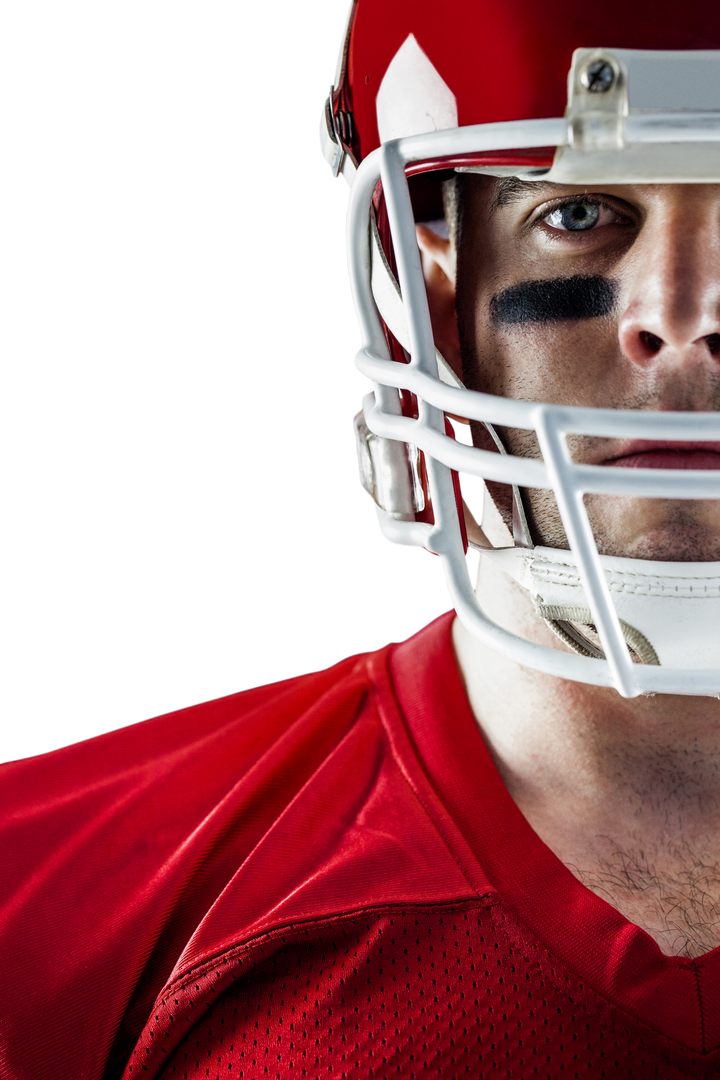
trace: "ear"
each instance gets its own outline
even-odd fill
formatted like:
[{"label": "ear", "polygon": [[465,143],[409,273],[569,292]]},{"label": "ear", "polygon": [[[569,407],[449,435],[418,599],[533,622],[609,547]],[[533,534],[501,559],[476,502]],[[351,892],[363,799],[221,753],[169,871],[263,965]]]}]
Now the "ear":
[{"label": "ear", "polygon": [[440,237],[425,225],[416,225],[417,240],[421,254],[431,319],[436,346],[458,376],[462,380],[462,365],[455,304],[456,297],[455,288],[456,253],[451,241]]}]

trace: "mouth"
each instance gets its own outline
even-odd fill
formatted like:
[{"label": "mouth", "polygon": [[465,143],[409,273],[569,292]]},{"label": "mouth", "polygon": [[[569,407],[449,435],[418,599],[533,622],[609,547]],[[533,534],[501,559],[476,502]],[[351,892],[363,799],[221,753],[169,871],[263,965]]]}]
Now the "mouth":
[{"label": "mouth", "polygon": [[679,469],[698,470],[720,470],[720,442],[662,442],[654,441],[636,441],[621,448],[621,452],[606,459],[601,463],[607,466],[627,468]]}]

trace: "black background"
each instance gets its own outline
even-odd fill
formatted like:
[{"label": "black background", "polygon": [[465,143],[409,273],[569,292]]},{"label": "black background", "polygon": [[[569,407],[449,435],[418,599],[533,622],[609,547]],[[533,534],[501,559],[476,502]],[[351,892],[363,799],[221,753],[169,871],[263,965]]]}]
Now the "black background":
[{"label": "black background", "polygon": [[39,76],[23,128],[29,155],[14,164],[20,237],[13,293],[20,334],[10,349],[5,415],[11,435],[5,466],[5,591],[11,643],[6,649],[6,702],[0,757],[28,754],[216,694],[321,666],[347,654],[405,636],[449,605],[436,559],[420,551],[394,549],[379,536],[369,501],[357,485],[349,420],[367,386],[350,364],[358,342],[344,274],[342,239],[344,184],[331,180],[315,146],[315,122],[332,70],[345,0],[310,5],[269,5],[244,26],[242,16],[170,12],[152,24],[103,26]]}]

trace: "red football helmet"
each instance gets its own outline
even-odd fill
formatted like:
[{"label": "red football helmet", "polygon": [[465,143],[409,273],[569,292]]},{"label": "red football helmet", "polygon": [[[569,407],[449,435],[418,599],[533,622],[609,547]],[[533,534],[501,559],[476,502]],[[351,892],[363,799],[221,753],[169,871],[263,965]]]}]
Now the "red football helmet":
[{"label": "red football helmet", "polygon": [[[414,224],[443,218],[440,178],[454,170],[568,183],[720,182],[720,11],[697,0],[630,4],[609,0],[601,9],[569,0],[445,0],[354,0],[334,85],[322,114],[321,135],[326,159],[352,185],[348,231],[350,275],[364,342],[356,364],[375,384],[356,423],[363,483],[375,499],[383,531],[396,542],[422,545],[441,556],[458,614],[470,631],[523,664],[566,678],[615,687],[625,696],[656,692],[720,695],[720,563],[668,563],[599,556],[582,499],[588,493],[680,499],[720,498],[718,472],[611,468],[573,463],[565,435],[667,440],[720,440],[718,413],[618,411],[513,400],[466,389],[435,348]],[[532,592],[536,608],[579,656],[554,650],[515,636],[491,621],[478,605],[465,563],[467,543],[498,562]],[[511,485],[514,495],[513,535],[504,548],[492,547],[463,502],[463,475]],[[547,488],[554,492],[571,550],[534,547],[525,519],[520,488]],[[535,431],[543,461],[506,454],[494,425]],[[455,439],[450,417],[484,423],[499,453]],[[596,626],[601,645],[593,645],[580,630],[583,623]]]}]

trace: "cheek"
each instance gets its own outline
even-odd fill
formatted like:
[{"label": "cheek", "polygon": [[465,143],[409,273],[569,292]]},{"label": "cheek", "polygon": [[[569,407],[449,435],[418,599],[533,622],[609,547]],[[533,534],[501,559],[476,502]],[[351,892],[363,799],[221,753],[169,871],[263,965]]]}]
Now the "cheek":
[{"label": "cheek", "polygon": [[604,318],[579,322],[566,321],[550,324],[532,324],[516,329],[494,328],[486,313],[475,324],[473,388],[509,397],[563,404],[588,405],[605,405],[621,396],[631,372],[620,350],[615,322]]}]

